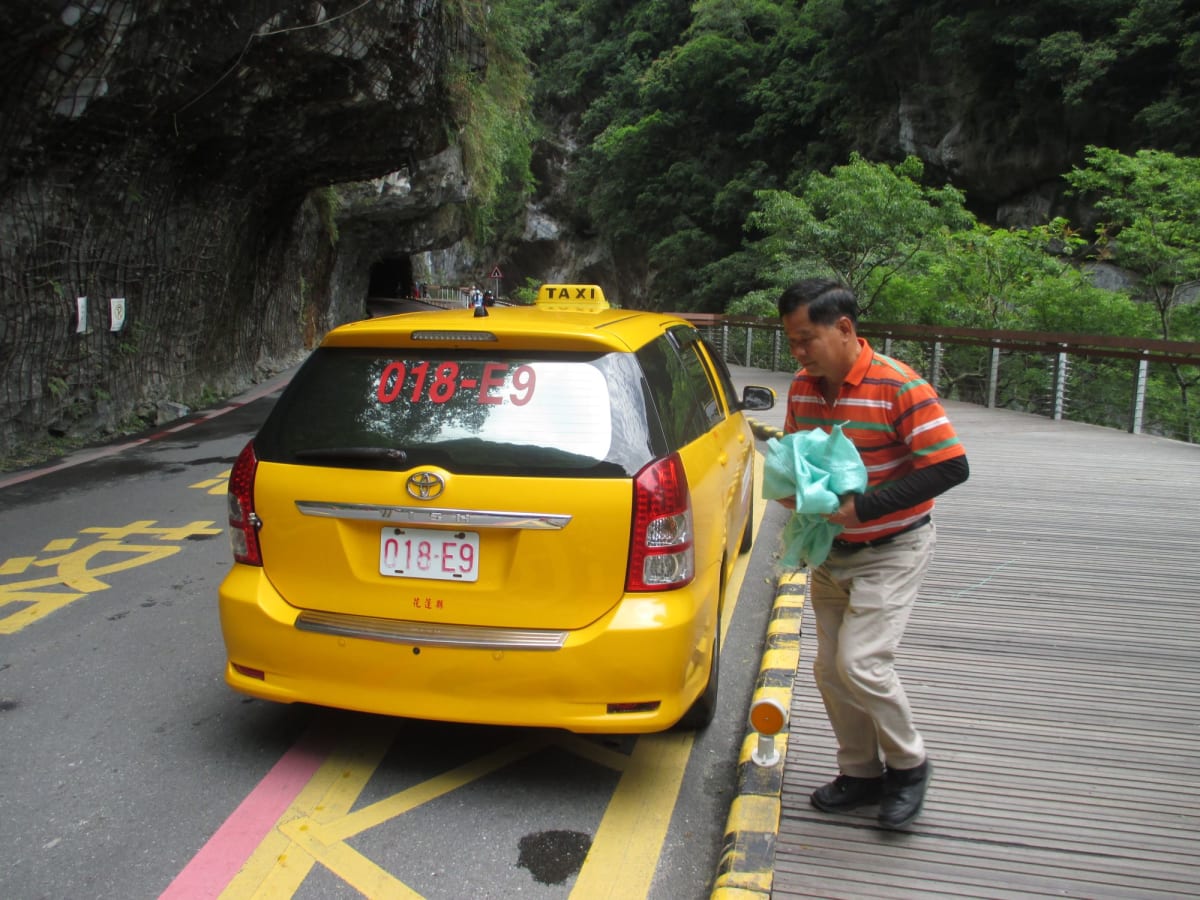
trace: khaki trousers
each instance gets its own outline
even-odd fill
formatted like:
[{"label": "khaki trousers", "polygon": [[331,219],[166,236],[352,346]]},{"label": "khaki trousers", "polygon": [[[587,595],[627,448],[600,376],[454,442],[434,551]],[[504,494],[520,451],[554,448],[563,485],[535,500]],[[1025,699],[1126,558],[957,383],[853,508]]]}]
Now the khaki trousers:
[{"label": "khaki trousers", "polygon": [[894,667],[894,658],[924,576],[933,557],[937,530],[932,523],[876,548],[865,548],[849,553],[834,549],[825,563],[813,572],[809,596],[817,628],[818,647],[813,672],[838,744],[838,765],[843,774],[859,777],[876,777],[887,767],[905,770],[925,762],[924,742],[914,726],[908,700]]}]

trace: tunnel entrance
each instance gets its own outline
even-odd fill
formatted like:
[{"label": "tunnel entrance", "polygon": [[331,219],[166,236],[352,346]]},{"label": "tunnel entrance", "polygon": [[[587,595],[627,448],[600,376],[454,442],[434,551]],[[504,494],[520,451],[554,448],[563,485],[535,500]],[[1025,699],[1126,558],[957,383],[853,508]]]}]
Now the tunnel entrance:
[{"label": "tunnel entrance", "polygon": [[406,298],[412,296],[413,278],[412,266],[409,257],[401,258],[385,258],[373,264],[370,271],[368,293],[368,298]]}]

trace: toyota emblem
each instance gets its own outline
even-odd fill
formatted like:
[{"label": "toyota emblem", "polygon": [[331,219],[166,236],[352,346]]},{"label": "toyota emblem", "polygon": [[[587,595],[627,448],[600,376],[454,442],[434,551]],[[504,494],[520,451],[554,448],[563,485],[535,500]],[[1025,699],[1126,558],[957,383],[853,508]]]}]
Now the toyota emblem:
[{"label": "toyota emblem", "polygon": [[439,497],[443,492],[445,484],[442,478],[433,472],[423,471],[412,474],[408,479],[406,485],[407,493],[415,499],[424,500],[430,500]]}]

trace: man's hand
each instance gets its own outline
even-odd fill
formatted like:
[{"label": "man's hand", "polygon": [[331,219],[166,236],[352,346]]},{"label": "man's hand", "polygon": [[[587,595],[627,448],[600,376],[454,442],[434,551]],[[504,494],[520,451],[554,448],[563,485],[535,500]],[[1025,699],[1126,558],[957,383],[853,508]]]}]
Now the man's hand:
[{"label": "man's hand", "polygon": [[[850,494],[840,499],[840,505],[838,510],[826,516],[827,520],[832,523],[841,525],[845,527],[854,527],[862,524],[857,516],[854,499],[856,495]],[[796,501],[794,496],[776,498],[776,502],[788,509],[796,510]]]},{"label": "man's hand", "polygon": [[827,517],[829,522],[848,528],[856,527],[862,524],[857,515],[854,494],[849,494],[841,498],[839,509]]}]

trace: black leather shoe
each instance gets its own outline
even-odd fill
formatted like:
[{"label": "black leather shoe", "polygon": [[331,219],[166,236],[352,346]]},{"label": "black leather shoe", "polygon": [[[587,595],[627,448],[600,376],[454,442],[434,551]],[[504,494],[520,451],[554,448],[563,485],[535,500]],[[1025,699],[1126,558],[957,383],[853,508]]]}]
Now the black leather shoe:
[{"label": "black leather shoe", "polygon": [[888,769],[883,780],[883,789],[878,822],[883,827],[891,829],[902,828],[914,820],[921,811],[927,787],[932,775],[932,766],[927,760],[919,766],[908,769]]},{"label": "black leather shoe", "polygon": [[813,806],[825,812],[846,812],[862,806],[879,803],[884,787],[884,778],[880,776],[871,778],[842,775],[838,776],[831,782],[815,790],[809,798]]}]

